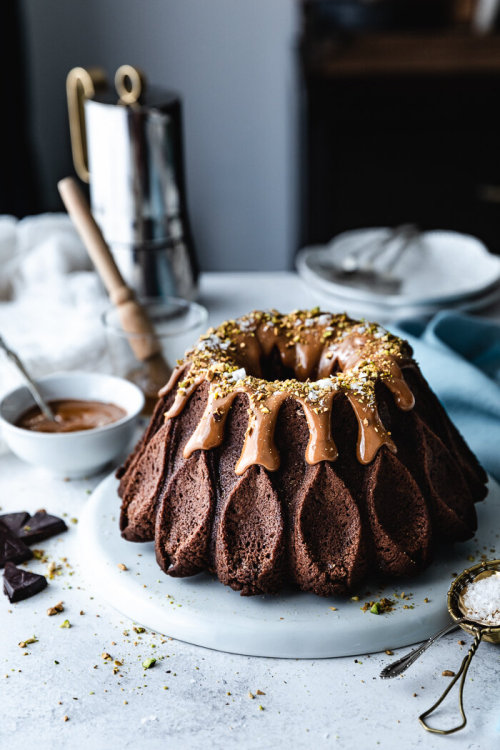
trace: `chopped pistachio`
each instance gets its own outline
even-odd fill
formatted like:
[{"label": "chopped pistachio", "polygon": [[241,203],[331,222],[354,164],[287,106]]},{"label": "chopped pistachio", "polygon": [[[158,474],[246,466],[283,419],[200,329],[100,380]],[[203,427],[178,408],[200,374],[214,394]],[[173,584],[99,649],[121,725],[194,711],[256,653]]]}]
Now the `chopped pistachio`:
[{"label": "chopped pistachio", "polygon": [[379,602],[371,601],[367,602],[360,608],[365,612],[369,611],[373,614],[382,614],[387,612],[391,612],[394,608],[394,602],[386,597],[382,597]]},{"label": "chopped pistachio", "polygon": [[143,661],[142,665],[144,669],[148,669],[152,668],[155,664],[157,660],[153,657],[151,657]]},{"label": "chopped pistachio", "polygon": [[32,637],[18,643],[19,647],[24,648],[25,648],[30,644],[38,642],[38,640],[35,635]]},{"label": "chopped pistachio", "polygon": [[63,622],[60,626],[60,628],[65,628],[67,629],[72,627],[71,624],[68,619],[67,619],[63,621]]},{"label": "chopped pistachio", "polygon": [[63,601],[59,602],[53,606],[48,608],[47,611],[47,615],[50,616],[56,615],[64,610]]}]

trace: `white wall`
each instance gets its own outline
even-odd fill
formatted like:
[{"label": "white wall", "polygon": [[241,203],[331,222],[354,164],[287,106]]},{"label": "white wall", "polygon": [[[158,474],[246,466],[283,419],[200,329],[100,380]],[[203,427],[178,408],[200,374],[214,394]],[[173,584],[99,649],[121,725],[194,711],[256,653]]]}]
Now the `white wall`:
[{"label": "white wall", "polygon": [[290,267],[297,240],[298,193],[296,43],[298,20],[298,0],[23,0],[27,31],[34,138],[42,173],[44,193],[49,208],[57,207],[56,181],[69,171],[69,144],[65,97],[65,78],[69,69],[77,65],[105,67],[111,78],[119,64],[130,63],[144,69],[151,83],[179,91],[183,96],[188,195],[191,220],[202,268],[222,270],[259,269],[281,269]]}]

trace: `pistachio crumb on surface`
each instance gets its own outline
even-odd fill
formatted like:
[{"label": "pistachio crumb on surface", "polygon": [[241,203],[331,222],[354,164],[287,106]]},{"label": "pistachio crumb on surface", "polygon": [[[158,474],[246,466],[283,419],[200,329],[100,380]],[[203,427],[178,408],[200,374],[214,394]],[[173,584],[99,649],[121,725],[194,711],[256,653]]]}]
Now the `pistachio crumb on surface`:
[{"label": "pistachio crumb on surface", "polygon": [[70,621],[67,619],[62,622],[59,628],[65,628],[67,629],[72,627]]},{"label": "pistachio crumb on surface", "polygon": [[442,676],[451,677],[455,676],[455,672],[447,669],[442,671]]},{"label": "pistachio crumb on surface", "polygon": [[47,611],[47,615],[49,616],[53,616],[63,611],[64,609],[63,602],[61,601],[59,602],[53,606],[48,608]]},{"label": "pistachio crumb on surface", "polygon": [[38,640],[35,635],[32,637],[18,643],[19,647],[24,648],[25,648],[30,644],[38,642]]},{"label": "pistachio crumb on surface", "polygon": [[142,662],[142,665],[145,670],[148,669],[152,668],[156,663],[156,658],[152,657],[150,657]]},{"label": "pistachio crumb on surface", "polygon": [[378,615],[393,611],[394,607],[394,601],[386,597],[382,597],[379,601],[370,601],[366,602],[360,609],[364,612],[368,611],[372,614]]}]

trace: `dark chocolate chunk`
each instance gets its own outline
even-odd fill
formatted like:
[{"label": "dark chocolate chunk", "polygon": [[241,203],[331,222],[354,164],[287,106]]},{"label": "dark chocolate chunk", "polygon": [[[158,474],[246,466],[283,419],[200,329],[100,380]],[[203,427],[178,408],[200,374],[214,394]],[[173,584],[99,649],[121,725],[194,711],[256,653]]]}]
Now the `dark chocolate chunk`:
[{"label": "dark chocolate chunk", "polygon": [[21,528],[19,532],[19,537],[28,544],[35,544],[48,538],[63,532],[67,530],[67,526],[63,520],[55,516],[50,515],[44,510],[39,510],[34,515],[29,518]]},{"label": "dark chocolate chunk", "polygon": [[0,524],[0,568],[7,564],[9,562],[18,563],[26,561],[32,557],[32,552],[26,544],[16,536],[12,534],[6,526]]},{"label": "dark chocolate chunk", "polygon": [[47,581],[45,577],[17,567],[12,562],[7,562],[5,568],[3,576],[4,586],[4,592],[8,597],[11,602],[17,602],[28,598],[42,591],[47,585]]},{"label": "dark chocolate chunk", "polygon": [[20,528],[26,523],[29,518],[29,513],[25,511],[17,512],[4,514],[0,515],[0,526],[3,524],[11,533],[17,536],[19,535]]}]

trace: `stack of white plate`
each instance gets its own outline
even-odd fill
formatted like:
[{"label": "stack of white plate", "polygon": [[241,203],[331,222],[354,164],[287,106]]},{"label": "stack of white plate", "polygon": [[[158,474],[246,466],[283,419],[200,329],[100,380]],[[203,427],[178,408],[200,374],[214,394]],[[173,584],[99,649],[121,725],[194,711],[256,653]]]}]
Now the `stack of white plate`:
[{"label": "stack of white plate", "polygon": [[[450,231],[429,231],[416,234],[406,245],[390,273],[401,280],[398,288],[389,292],[365,281],[358,283],[355,277],[350,278],[341,272],[343,259],[357,248],[374,246],[388,236],[390,229],[384,227],[349,231],[339,235],[327,245],[304,248],[297,256],[297,269],[301,277],[333,305],[356,317],[372,317],[382,321],[412,317],[427,318],[444,309],[467,311],[479,310],[500,302],[500,258],[490,254],[484,244],[474,237]],[[384,252],[377,258],[377,263],[384,264]]]}]

